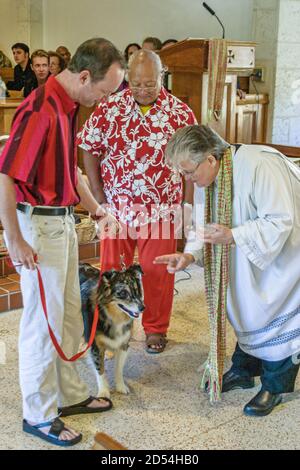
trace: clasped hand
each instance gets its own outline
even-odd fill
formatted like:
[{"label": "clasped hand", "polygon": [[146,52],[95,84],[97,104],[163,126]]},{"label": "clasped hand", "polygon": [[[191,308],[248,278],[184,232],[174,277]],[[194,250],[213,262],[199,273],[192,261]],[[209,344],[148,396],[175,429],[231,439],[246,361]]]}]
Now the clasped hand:
[{"label": "clasped hand", "polygon": [[103,239],[107,237],[113,238],[120,230],[120,225],[118,221],[115,216],[111,214],[108,210],[100,206],[96,209],[96,217],[98,217],[97,222],[97,235],[99,239]]},{"label": "clasped hand", "polygon": [[234,240],[231,229],[223,225],[215,224],[209,224],[209,225],[197,230],[199,236],[205,243],[226,245],[230,244],[234,244]]}]

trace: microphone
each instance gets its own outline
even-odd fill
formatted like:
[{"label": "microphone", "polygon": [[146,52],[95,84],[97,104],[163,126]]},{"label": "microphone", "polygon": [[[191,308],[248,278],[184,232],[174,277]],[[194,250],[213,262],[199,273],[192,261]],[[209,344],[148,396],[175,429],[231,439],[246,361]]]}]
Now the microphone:
[{"label": "microphone", "polygon": [[204,1],[203,3],[203,7],[207,9],[213,16],[215,16],[215,12],[211,9],[212,8],[208,6],[210,5],[207,5]]},{"label": "microphone", "polygon": [[223,24],[216,14],[214,10],[210,9],[212,8],[204,2],[202,4],[205,9],[213,16],[215,16],[217,20],[220,24],[222,28],[223,32],[222,38],[224,39],[225,37],[225,29]]}]

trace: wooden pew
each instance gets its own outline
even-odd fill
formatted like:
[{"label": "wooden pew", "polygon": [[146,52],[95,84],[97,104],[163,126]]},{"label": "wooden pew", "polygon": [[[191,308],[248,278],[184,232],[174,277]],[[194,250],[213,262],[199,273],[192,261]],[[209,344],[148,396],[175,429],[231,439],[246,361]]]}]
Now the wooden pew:
[{"label": "wooden pew", "polygon": [[6,83],[9,81],[14,79],[14,68],[10,67],[2,67],[4,68],[0,68],[0,75],[5,83]]},{"label": "wooden pew", "polygon": [[17,108],[22,101],[22,99],[15,99],[7,98],[5,99],[0,99],[0,135],[7,134],[9,134],[11,126],[12,121]]},{"label": "wooden pew", "polygon": [[297,163],[300,167],[300,147],[292,146],[288,146],[279,144],[267,143],[258,142],[254,142],[255,145],[266,145],[274,148],[278,150],[282,153],[289,158],[294,159],[295,159],[295,163]]}]

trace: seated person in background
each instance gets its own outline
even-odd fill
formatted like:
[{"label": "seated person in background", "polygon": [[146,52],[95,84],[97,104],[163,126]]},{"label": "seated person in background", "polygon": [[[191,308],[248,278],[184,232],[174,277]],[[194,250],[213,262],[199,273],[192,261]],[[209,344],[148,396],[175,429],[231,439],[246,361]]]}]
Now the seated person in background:
[{"label": "seated person in background", "polygon": [[[164,49],[165,49],[177,43],[178,41],[175,39],[166,39],[162,44],[161,50]],[[169,84],[169,78],[170,74],[167,70],[167,66],[165,71],[164,78],[164,86],[170,93],[171,91],[171,87]]]},{"label": "seated person in background", "polygon": [[158,38],[154,37],[148,37],[146,38],[145,38],[142,44],[142,49],[150,50],[155,52],[161,49],[162,45],[161,41]]},{"label": "seated person in background", "polygon": [[0,74],[0,99],[2,99],[8,97],[9,97],[9,93],[8,93],[6,85],[4,81],[1,76]]},{"label": "seated person in background", "polygon": [[1,155],[3,150],[6,143],[9,138],[9,135],[0,135],[0,157]]},{"label": "seated person in background", "polygon": [[31,91],[36,88],[46,83],[47,80],[50,75],[49,66],[49,58],[48,54],[45,50],[39,49],[34,51],[31,57],[31,66],[33,71],[35,75],[34,79],[32,82],[32,86]]},{"label": "seated person in background", "polygon": [[7,83],[8,90],[15,90],[19,91],[23,89],[23,93],[24,97],[28,96],[32,89],[32,83],[35,79],[34,73],[32,69],[29,54],[29,48],[26,44],[22,43],[17,43],[12,46],[13,57],[17,65],[14,68],[14,80]]},{"label": "seated person in background", "polygon": [[71,54],[67,47],[63,46],[59,46],[56,50],[56,54],[57,53],[61,56],[62,56],[65,62],[66,67],[67,67],[71,59]]},{"label": "seated person in background", "polygon": [[54,76],[58,75],[60,72],[66,68],[66,65],[64,60],[62,56],[56,52],[52,51],[48,51],[49,61],[49,66],[50,74]]},{"label": "seated person in background", "polygon": [[239,77],[237,77],[237,96],[241,99],[245,99],[246,97],[246,90],[245,92],[242,88],[241,90],[241,85]]},{"label": "seated person in background", "polygon": [[164,49],[177,43],[178,41],[175,39],[169,39],[165,40],[162,44],[161,49]]},{"label": "seated person in background", "polygon": [[131,43],[127,45],[124,52],[124,56],[126,61],[127,64],[131,55],[136,51],[141,49],[141,46],[139,44],[135,43]]},{"label": "seated person in background", "polygon": [[12,64],[10,60],[3,52],[3,51],[0,50],[0,68],[7,67],[12,67]]}]

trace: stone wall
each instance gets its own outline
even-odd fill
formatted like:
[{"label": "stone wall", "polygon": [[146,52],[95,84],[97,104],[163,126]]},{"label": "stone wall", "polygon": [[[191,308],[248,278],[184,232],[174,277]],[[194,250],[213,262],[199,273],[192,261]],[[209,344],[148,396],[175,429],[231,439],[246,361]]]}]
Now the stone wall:
[{"label": "stone wall", "polygon": [[279,5],[279,15],[276,70],[275,87],[275,97],[273,117],[273,125],[272,142],[282,144],[300,146],[300,0],[280,0]]},{"label": "stone wall", "polygon": [[0,45],[0,49],[4,51],[7,56],[13,61],[11,46],[17,42],[23,42],[29,45],[31,50],[43,47],[43,0],[1,0],[0,5],[1,30]]},{"label": "stone wall", "polygon": [[256,84],[250,86],[250,91],[255,94],[256,90],[260,93],[268,93],[270,98],[269,114],[268,119],[268,130],[267,141],[271,143],[273,120],[273,106],[275,95],[275,84],[276,62],[277,46],[278,24],[278,16],[279,0],[254,0],[253,11],[252,33],[253,41],[257,42],[256,53],[256,66],[264,69],[264,82],[253,82]]}]

